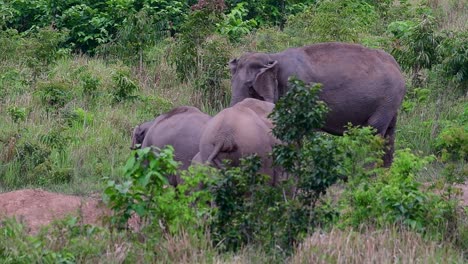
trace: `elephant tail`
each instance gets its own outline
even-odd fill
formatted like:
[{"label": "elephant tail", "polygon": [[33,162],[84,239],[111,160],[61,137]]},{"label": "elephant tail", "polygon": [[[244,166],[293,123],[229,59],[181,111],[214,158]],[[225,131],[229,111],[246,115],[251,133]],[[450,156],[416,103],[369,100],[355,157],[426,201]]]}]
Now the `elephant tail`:
[{"label": "elephant tail", "polygon": [[214,147],[214,148],[207,160],[208,163],[213,165],[218,168],[222,168],[222,164],[218,157],[217,157],[223,146],[224,142],[222,141],[218,141]]}]

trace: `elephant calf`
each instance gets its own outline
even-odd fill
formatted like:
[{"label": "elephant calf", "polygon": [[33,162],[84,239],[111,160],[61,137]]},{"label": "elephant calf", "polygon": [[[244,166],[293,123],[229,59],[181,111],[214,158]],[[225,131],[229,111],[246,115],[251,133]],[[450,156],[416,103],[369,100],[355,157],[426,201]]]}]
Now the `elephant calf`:
[{"label": "elephant calf", "polygon": [[[199,152],[199,143],[202,132],[205,126],[211,117],[194,107],[186,106],[181,106],[174,109],[167,113],[160,115],[153,121],[146,122],[136,127],[134,130],[132,138],[132,146],[134,149],[136,144],[141,144],[142,148],[153,146],[161,148],[171,144],[174,148],[175,160],[182,163],[180,169],[187,169],[190,165],[192,158]],[[176,186],[182,182],[179,176],[171,176],[168,181],[171,185]]]},{"label": "elephant calf", "polygon": [[262,166],[260,172],[272,176],[272,184],[276,184],[277,180],[276,173],[272,166],[272,160],[268,155],[272,150],[273,146],[280,142],[272,135],[271,130],[273,126],[271,121],[267,117],[273,110],[275,104],[250,98],[242,101],[229,108],[224,109],[211,119],[206,126],[201,137],[199,147],[200,153],[194,158],[194,162],[208,163],[216,167],[220,168],[224,159],[230,160],[233,167],[239,165],[240,158],[253,154],[257,154],[261,158]]}]

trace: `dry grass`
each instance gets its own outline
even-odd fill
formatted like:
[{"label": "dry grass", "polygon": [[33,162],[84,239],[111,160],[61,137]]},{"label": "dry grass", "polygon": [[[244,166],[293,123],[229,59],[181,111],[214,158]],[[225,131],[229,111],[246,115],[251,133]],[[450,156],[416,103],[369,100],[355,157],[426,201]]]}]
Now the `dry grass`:
[{"label": "dry grass", "polygon": [[316,232],[298,247],[297,251],[291,259],[291,263],[464,263],[464,256],[449,246],[442,243],[431,241],[427,241],[418,234],[410,231],[401,231],[397,232],[396,229],[389,229],[377,231],[369,230],[365,230],[365,232],[345,231],[334,229],[327,233]]}]

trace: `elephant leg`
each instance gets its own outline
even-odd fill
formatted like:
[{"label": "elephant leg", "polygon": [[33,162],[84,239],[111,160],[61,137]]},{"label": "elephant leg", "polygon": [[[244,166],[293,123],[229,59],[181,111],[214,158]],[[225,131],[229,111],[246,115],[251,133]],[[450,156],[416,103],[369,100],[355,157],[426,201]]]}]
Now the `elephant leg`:
[{"label": "elephant leg", "polygon": [[394,143],[394,139],[396,120],[397,116],[396,114],[392,117],[385,113],[384,114],[377,112],[370,119],[369,117],[368,125],[374,127],[377,131],[380,136],[386,140],[384,145],[385,149],[385,153],[383,157],[383,163],[384,167],[390,167],[393,159]]},{"label": "elephant leg", "polygon": [[393,161],[394,146],[395,136],[396,124],[397,118],[397,114],[395,114],[390,123],[385,134],[385,153],[383,159],[384,163],[384,167],[390,167]]}]

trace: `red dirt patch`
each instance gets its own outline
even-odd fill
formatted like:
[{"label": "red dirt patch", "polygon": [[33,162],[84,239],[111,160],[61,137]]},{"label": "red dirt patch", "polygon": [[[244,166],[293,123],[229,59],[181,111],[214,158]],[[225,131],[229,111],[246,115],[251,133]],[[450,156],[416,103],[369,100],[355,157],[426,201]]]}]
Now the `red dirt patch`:
[{"label": "red dirt patch", "polygon": [[82,218],[82,222],[86,224],[100,224],[101,217],[107,212],[106,208],[100,204],[99,200],[96,199],[48,192],[41,190],[36,190],[26,189],[0,194],[0,219],[3,217],[16,217],[16,219],[23,222],[28,226],[31,233],[35,233],[39,231],[40,227],[49,224],[54,220],[63,218],[70,215],[78,216],[79,214]]}]

